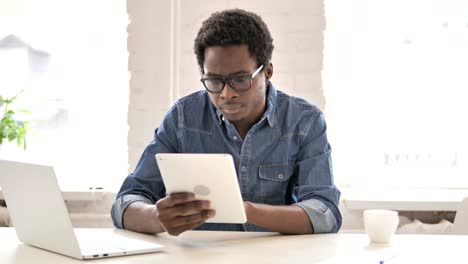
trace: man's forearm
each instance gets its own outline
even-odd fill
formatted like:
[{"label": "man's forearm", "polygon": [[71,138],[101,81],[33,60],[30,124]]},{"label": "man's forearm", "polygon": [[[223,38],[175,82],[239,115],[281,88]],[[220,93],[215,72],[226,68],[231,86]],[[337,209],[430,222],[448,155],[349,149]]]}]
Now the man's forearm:
[{"label": "man's forearm", "polygon": [[246,202],[244,204],[246,209],[247,219],[249,223],[253,224],[272,230],[272,231],[287,234],[308,234],[313,233],[313,227],[307,214],[301,207],[291,205],[281,206],[277,206]]},{"label": "man's forearm", "polygon": [[165,231],[160,224],[157,218],[156,209],[156,205],[149,204],[139,201],[130,204],[126,209],[123,218],[123,224],[125,229],[138,232],[145,233],[160,233]]}]

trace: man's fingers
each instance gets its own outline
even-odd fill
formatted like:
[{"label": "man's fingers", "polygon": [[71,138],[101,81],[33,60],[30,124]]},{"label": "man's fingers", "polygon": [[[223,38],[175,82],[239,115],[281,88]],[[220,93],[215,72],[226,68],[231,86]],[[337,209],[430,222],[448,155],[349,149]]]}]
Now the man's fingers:
[{"label": "man's fingers", "polygon": [[207,219],[215,216],[215,211],[210,209],[210,202],[205,200],[194,200],[195,196],[190,193],[185,193],[181,194],[172,194],[169,196],[160,200],[156,203],[157,209],[157,216],[164,229],[170,234],[176,236],[185,231],[190,230],[204,223]]},{"label": "man's fingers", "polygon": [[166,197],[159,200],[156,204],[159,208],[165,208],[172,207],[176,205],[185,203],[190,202],[195,200],[195,194],[193,193],[183,192],[185,193],[172,193],[167,196]]},{"label": "man's fingers", "polygon": [[215,211],[213,210],[203,210],[201,212],[189,215],[183,216],[179,216],[173,219],[171,223],[171,227],[175,228],[195,223],[204,222],[215,215]]},{"label": "man's fingers", "polygon": [[205,210],[209,210],[210,208],[210,202],[205,200],[205,201],[198,200],[187,203],[176,205],[177,206],[166,208],[158,208],[158,218],[162,221],[173,221],[174,218],[196,214],[197,214]]},{"label": "man's fingers", "polygon": [[180,226],[173,229],[167,231],[170,235],[177,236],[182,233],[188,230],[191,230],[203,224],[205,222],[203,221],[201,222],[191,223],[191,224]]},{"label": "man's fingers", "polygon": [[179,204],[173,207],[165,209],[165,214],[169,215],[178,216],[184,216],[193,214],[198,213],[201,211],[210,209],[210,202],[205,200],[198,200],[194,201],[182,204]]}]

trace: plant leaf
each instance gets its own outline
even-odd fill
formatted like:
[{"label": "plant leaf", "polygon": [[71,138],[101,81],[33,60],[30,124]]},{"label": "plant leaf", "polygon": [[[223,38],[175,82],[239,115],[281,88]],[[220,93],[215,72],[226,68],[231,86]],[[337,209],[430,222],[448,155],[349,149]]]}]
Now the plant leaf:
[{"label": "plant leaf", "polygon": [[24,90],[22,90],[14,96],[10,98],[5,98],[0,95],[0,107],[4,106],[6,108],[1,112],[5,112],[4,113],[0,121],[0,144],[2,144],[6,138],[10,142],[16,140],[17,145],[26,149],[26,136],[28,128],[28,122],[26,121],[16,119],[15,116],[17,112],[26,113],[32,113],[28,110],[23,109],[16,112],[8,108],[8,104],[13,103],[17,98]]},{"label": "plant leaf", "polygon": [[8,133],[8,139],[10,142],[15,139],[16,139],[17,135],[17,130],[16,132],[13,128],[9,128]]}]

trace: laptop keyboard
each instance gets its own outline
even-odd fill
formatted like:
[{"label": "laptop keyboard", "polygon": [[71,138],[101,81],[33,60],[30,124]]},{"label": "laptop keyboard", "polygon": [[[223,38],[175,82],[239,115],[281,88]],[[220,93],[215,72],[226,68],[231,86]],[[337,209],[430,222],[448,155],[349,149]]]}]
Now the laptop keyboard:
[{"label": "laptop keyboard", "polygon": [[102,246],[83,245],[81,248],[82,253],[87,255],[95,253],[103,253],[118,252],[122,252],[130,249],[128,248],[108,245],[104,246],[100,245]]},{"label": "laptop keyboard", "polygon": [[93,255],[120,252],[125,252],[133,250],[140,249],[150,248],[158,245],[150,243],[143,241],[127,238],[112,237],[106,238],[108,237],[97,240],[88,240],[78,239],[80,247],[82,254],[87,255]]},{"label": "laptop keyboard", "polygon": [[103,241],[103,243],[94,243],[96,242],[91,243],[87,242],[85,243],[80,243],[80,248],[83,254],[88,255],[99,254],[115,252],[121,252],[126,251],[131,249],[130,247],[120,246],[122,245],[111,244],[107,242],[109,241]]}]

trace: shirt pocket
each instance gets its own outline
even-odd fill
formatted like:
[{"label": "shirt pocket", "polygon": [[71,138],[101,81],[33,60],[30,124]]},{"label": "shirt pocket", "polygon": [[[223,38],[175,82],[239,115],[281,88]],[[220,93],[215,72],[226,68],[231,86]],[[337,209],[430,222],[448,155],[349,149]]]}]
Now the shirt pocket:
[{"label": "shirt pocket", "polygon": [[259,170],[259,177],[261,193],[261,199],[263,203],[267,204],[280,205],[284,205],[286,200],[286,195],[290,180],[293,174],[294,170],[294,163],[290,162],[281,162],[277,163],[265,163],[260,165]]}]

